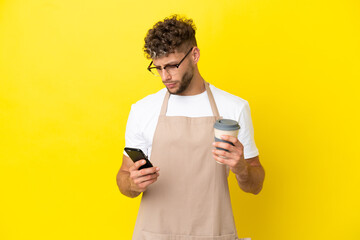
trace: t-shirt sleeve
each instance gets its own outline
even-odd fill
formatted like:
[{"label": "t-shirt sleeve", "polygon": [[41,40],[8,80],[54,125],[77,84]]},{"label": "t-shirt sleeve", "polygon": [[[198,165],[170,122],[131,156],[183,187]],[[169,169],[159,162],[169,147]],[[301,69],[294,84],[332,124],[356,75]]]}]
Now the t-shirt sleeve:
[{"label": "t-shirt sleeve", "polygon": [[248,103],[249,102],[246,102],[241,112],[240,113],[238,123],[239,121],[240,128],[238,137],[239,141],[243,144],[244,148],[244,158],[246,159],[258,156],[259,152],[256,146],[254,138],[254,130],[251,117],[250,107]]},{"label": "t-shirt sleeve", "polygon": [[[145,139],[143,136],[142,126],[141,126],[139,117],[141,117],[141,113],[136,107],[136,105],[132,104],[131,108],[127,122],[125,134],[125,146],[127,147],[136,148],[140,148],[147,156],[147,148]],[[124,155],[128,156],[125,151],[124,150]]]}]

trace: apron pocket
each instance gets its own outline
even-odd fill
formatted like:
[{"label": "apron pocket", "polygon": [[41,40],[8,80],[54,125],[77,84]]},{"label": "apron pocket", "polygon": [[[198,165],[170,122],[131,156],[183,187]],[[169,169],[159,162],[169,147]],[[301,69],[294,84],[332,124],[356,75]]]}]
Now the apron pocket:
[{"label": "apron pocket", "polygon": [[220,236],[202,236],[182,235],[164,234],[158,233],[154,233],[142,230],[141,233],[141,240],[237,240],[235,233],[231,234],[228,234]]}]

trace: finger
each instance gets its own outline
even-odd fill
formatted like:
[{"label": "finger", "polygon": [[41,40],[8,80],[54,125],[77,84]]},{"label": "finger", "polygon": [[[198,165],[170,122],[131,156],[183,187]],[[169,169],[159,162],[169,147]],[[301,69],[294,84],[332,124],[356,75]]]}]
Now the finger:
[{"label": "finger", "polygon": [[234,146],[231,145],[231,144],[224,142],[214,142],[213,145],[214,146],[218,148],[227,149],[225,150],[231,151]]},{"label": "finger", "polygon": [[157,167],[153,167],[151,168],[147,168],[139,170],[130,171],[130,177],[134,182],[138,182],[138,180],[136,179],[149,175],[153,175],[157,173],[160,169]]},{"label": "finger", "polygon": [[144,160],[138,160],[140,161],[136,161],[129,169],[129,171],[134,171],[139,170],[137,169],[146,163],[146,161]]},{"label": "finger", "polygon": [[243,156],[243,152],[242,149],[239,149],[235,147],[232,148],[233,151],[228,152],[223,150],[214,149],[213,148],[212,153],[220,157],[224,157],[228,160],[235,161],[235,163],[240,160]]},{"label": "finger", "polygon": [[146,168],[142,169],[139,171],[138,172],[138,176],[142,176],[156,173],[157,172],[160,170],[159,167],[152,167],[150,168]]},{"label": "finger", "polygon": [[151,181],[158,178],[159,174],[157,173],[154,174],[146,175],[135,179],[134,182],[135,184],[140,185],[142,183],[149,181]]},{"label": "finger", "polygon": [[213,153],[214,154],[218,156],[222,156],[226,158],[230,158],[232,154],[229,152],[222,150],[213,149],[212,151]]},{"label": "finger", "polygon": [[213,156],[216,161],[228,166],[231,168],[235,167],[237,165],[237,161],[231,158],[224,158],[220,157],[215,154],[213,154]]},{"label": "finger", "polygon": [[238,139],[239,138],[229,135],[221,135],[221,139],[227,141],[228,141],[232,143],[236,146],[236,145],[241,144]]},{"label": "finger", "polygon": [[213,157],[216,161],[226,165],[229,165],[229,160],[218,156],[219,155],[213,154]]},{"label": "finger", "polygon": [[157,181],[157,178],[154,179],[140,183],[138,186],[140,186],[138,187],[144,190],[142,191],[145,191],[147,187]]}]

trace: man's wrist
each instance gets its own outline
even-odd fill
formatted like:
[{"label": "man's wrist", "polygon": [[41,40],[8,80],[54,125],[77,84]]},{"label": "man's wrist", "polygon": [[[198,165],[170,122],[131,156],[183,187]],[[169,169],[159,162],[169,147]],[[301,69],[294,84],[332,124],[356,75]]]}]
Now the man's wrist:
[{"label": "man's wrist", "polygon": [[236,174],[235,173],[236,177],[236,178],[239,183],[244,183],[248,181],[250,176],[249,171],[249,166],[247,162],[245,166],[242,170],[242,171]]}]

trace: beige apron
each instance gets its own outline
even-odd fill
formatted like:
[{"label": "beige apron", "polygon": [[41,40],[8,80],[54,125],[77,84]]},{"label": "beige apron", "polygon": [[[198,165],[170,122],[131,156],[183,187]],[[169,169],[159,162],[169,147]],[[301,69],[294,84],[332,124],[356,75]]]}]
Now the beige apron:
[{"label": "beige apron", "polygon": [[233,240],[237,239],[230,199],[227,179],[229,171],[226,166],[216,163],[212,156],[214,136],[213,126],[216,120],[220,118],[213,96],[207,83],[205,83],[208,96],[214,116],[193,118],[181,116],[166,116],[167,105],[170,94],[167,92],[162,106],[153,141],[151,159],[153,165],[160,167],[160,175],[157,181],[148,188],[143,194],[132,240]]}]

